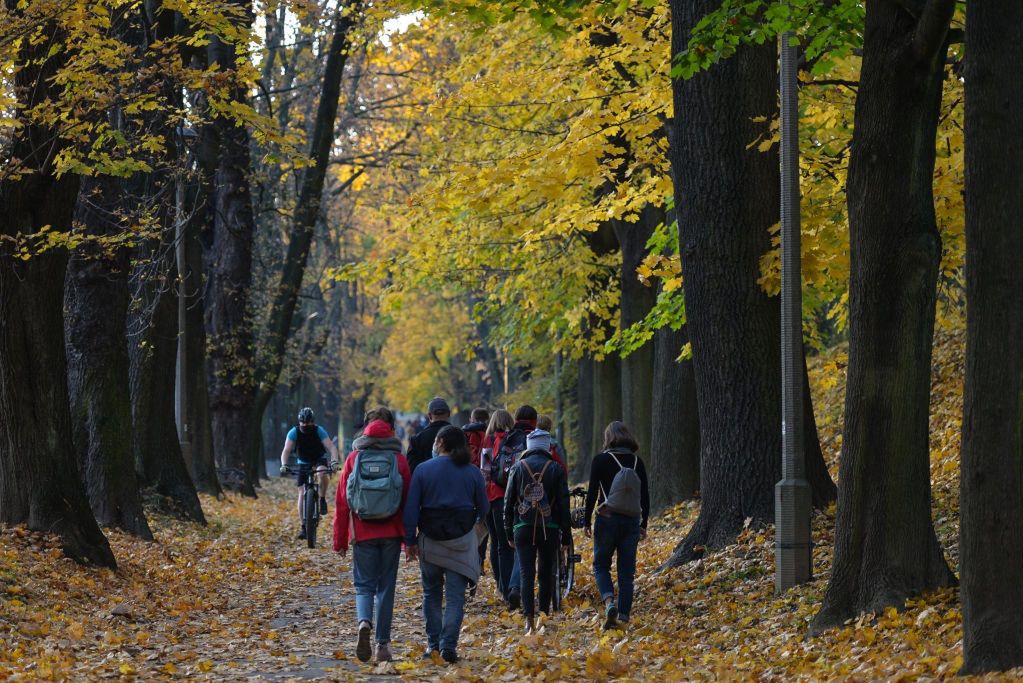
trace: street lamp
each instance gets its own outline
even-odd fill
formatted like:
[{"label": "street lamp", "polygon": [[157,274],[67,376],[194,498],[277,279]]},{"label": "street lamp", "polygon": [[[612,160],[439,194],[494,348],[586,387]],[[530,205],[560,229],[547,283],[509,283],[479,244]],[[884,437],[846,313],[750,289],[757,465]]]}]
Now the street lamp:
[{"label": "street lamp", "polygon": [[803,432],[802,338],[799,204],[798,105],[797,74],[799,49],[793,33],[787,32],[781,35],[780,60],[781,244],[782,285],[781,290],[782,420],[782,478],[775,487],[776,513],[776,591],[780,593],[812,578],[810,522],[811,492],[805,476],[805,458]]}]

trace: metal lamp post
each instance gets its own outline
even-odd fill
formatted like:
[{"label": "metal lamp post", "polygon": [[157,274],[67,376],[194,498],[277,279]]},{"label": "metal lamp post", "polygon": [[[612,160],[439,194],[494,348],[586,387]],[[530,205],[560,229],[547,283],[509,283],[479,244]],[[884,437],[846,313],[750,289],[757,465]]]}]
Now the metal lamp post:
[{"label": "metal lamp post", "polygon": [[805,476],[805,459],[803,435],[802,342],[799,202],[798,109],[797,75],[799,47],[792,44],[795,35],[787,32],[781,36],[780,60],[781,158],[781,253],[782,275],[781,298],[782,411],[783,473],[775,488],[776,512],[776,591],[780,592],[812,578],[810,521],[811,491]]}]

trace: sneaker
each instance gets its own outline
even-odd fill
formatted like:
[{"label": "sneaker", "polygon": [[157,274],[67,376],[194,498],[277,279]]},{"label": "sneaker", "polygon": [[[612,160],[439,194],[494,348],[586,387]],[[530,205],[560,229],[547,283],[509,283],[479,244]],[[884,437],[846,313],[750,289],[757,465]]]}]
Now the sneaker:
[{"label": "sneaker", "polygon": [[392,661],[392,656],[389,650],[389,645],[386,643],[377,643],[376,647],[375,656],[377,662],[388,662]]},{"label": "sneaker", "polygon": [[617,624],[618,609],[613,601],[606,604],[605,613],[605,622],[603,628],[605,630],[613,629]]},{"label": "sneaker", "polygon": [[321,496],[320,499],[320,515],[327,515],[327,503],[325,497]]},{"label": "sneaker", "polygon": [[521,594],[519,588],[513,588],[509,591],[508,598],[508,603],[509,607],[512,611],[519,609],[521,602]]},{"label": "sneaker", "polygon": [[456,651],[446,649],[441,652],[441,656],[444,661],[450,664],[456,664],[460,659]]},{"label": "sneaker", "polygon": [[371,649],[370,638],[372,629],[371,624],[364,620],[359,622],[358,634],[358,638],[356,650],[356,656],[362,662],[367,662],[371,657]]},{"label": "sneaker", "polygon": [[427,649],[421,657],[422,660],[427,661],[431,661],[435,658],[433,657],[434,653],[440,655],[440,651],[436,649]]},{"label": "sneaker", "polygon": [[304,525],[303,525],[300,530],[297,537],[300,541],[306,539],[306,530]]}]

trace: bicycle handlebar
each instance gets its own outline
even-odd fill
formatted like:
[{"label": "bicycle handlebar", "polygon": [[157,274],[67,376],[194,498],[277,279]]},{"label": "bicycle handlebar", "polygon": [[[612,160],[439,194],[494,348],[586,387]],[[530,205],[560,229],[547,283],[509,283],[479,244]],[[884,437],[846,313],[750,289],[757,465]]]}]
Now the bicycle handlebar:
[{"label": "bicycle handlebar", "polygon": [[314,464],[303,466],[297,466],[285,465],[280,468],[280,473],[282,476],[287,475],[295,475],[299,474],[300,467],[308,467],[312,473],[319,471],[319,468],[324,468],[327,473],[334,473],[338,471],[340,467],[340,463],[333,461],[326,466]]}]

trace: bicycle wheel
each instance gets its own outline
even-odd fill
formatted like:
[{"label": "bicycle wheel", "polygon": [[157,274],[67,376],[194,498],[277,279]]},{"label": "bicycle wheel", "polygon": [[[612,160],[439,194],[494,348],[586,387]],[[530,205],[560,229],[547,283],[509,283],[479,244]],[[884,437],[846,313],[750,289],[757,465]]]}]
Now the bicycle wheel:
[{"label": "bicycle wheel", "polygon": [[574,585],[574,577],[576,564],[579,560],[574,553],[574,542],[571,538],[568,545],[565,548],[565,561],[561,576],[561,582],[558,587],[563,597],[567,597]]},{"label": "bicycle wheel", "polygon": [[319,513],[318,506],[318,501],[314,491],[307,487],[304,492],[303,499],[303,515],[305,520],[307,544],[309,548],[315,548]]}]

